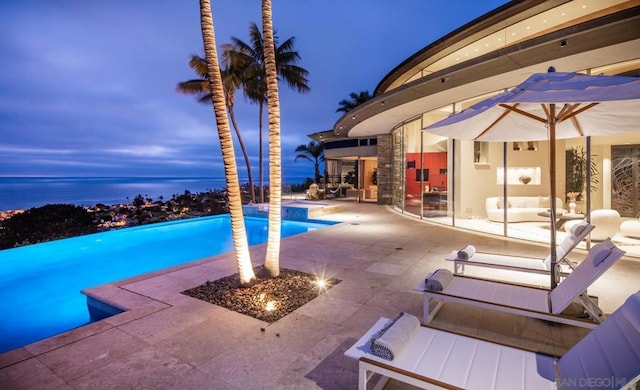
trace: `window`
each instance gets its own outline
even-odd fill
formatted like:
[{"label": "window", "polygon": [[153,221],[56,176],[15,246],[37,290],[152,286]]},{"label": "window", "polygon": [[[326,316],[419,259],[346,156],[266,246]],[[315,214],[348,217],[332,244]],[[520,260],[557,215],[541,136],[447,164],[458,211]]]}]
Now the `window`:
[{"label": "window", "polygon": [[474,163],[477,164],[482,164],[487,163],[488,155],[488,142],[476,141],[474,141]]},{"label": "window", "polygon": [[429,169],[416,169],[416,181],[429,181]]}]

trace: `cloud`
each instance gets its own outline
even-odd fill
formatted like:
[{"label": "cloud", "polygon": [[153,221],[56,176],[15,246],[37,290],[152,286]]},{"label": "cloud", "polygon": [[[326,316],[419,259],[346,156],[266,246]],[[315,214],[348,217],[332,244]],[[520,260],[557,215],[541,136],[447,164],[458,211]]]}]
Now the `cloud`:
[{"label": "cloud", "polygon": [[142,146],[132,147],[126,148],[106,149],[105,151],[108,153],[129,155],[139,157],[165,157],[173,154],[173,151],[163,146],[157,145],[144,145]]}]

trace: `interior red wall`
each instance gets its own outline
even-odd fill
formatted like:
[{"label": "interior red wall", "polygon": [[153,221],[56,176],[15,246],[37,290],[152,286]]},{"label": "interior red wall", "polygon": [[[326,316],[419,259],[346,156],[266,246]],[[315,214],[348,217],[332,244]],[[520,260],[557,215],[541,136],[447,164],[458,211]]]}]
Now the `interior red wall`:
[{"label": "interior red wall", "polygon": [[[440,175],[440,169],[447,169],[447,152],[429,152],[422,154],[422,169],[429,169],[429,181],[425,181],[423,185],[429,185],[429,189],[437,187],[439,191],[447,191],[447,175]],[[406,168],[406,194],[421,194],[421,182],[416,180],[416,169],[420,169],[420,153],[406,153],[406,162],[415,161],[415,168]]]}]

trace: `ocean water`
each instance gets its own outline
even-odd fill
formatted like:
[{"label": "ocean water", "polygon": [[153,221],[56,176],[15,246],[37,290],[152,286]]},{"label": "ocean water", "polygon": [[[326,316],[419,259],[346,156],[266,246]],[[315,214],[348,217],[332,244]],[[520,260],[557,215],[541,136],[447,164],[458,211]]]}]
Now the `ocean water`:
[{"label": "ocean water", "polygon": [[[101,203],[109,205],[114,204],[131,203],[138,194],[157,200],[161,196],[166,200],[170,199],[174,194],[182,194],[186,190],[193,192],[200,192],[212,189],[221,189],[227,186],[224,178],[208,178],[198,177],[194,178],[174,177],[0,177],[0,210],[26,209],[55,203],[74,204],[84,206],[89,206]],[[292,184],[304,183],[304,178],[293,178],[284,182]],[[248,181],[241,179],[241,184]]]}]

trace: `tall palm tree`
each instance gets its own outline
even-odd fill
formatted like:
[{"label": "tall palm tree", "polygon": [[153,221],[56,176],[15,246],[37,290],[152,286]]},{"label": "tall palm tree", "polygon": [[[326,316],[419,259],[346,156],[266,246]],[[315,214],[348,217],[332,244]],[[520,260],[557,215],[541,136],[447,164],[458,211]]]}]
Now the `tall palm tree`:
[{"label": "tall palm tree", "polygon": [[[263,138],[262,134],[263,125],[264,105],[267,101],[266,71],[265,67],[264,46],[262,34],[258,26],[252,22],[249,33],[250,45],[235,37],[231,37],[235,51],[234,56],[241,58],[240,62],[245,64],[250,63],[245,69],[244,93],[249,99],[259,105],[259,186],[260,200],[263,201]],[[276,70],[279,80],[283,81],[290,87],[302,93],[310,91],[307,78],[308,74],[307,70],[297,65],[300,59],[299,53],[294,50],[295,37],[291,37],[278,46],[278,39],[274,32],[273,42],[275,53]]]},{"label": "tall palm tree", "polygon": [[[247,173],[249,184],[251,201],[255,203],[255,189],[249,156],[235,117],[234,109],[235,95],[235,90],[240,88],[242,84],[243,65],[230,56],[231,48],[229,44],[222,45],[223,51],[223,55],[222,60],[224,68],[221,72],[225,94],[225,103],[239,143],[241,148],[247,169]],[[206,60],[196,55],[192,55],[190,60],[189,65],[196,73],[200,78],[178,83],[176,88],[178,92],[195,95],[199,95],[198,101],[206,104],[210,102],[212,97],[209,91],[209,79]]]},{"label": "tall palm tree", "polygon": [[227,117],[223,85],[221,73],[218,60],[210,1],[206,0],[200,0],[201,27],[209,79],[209,90],[212,96],[212,103],[215,115],[225,171],[225,175],[229,196],[229,203],[232,233],[236,260],[240,281],[243,286],[249,286],[255,279],[251,261],[242,207],[242,203],[233,143]]},{"label": "tall palm tree", "polygon": [[272,18],[271,0],[262,0],[262,16],[264,39],[265,76],[267,89],[267,100],[269,135],[269,218],[268,238],[264,268],[271,277],[278,277],[280,270],[279,263],[281,227],[281,143],[280,120],[280,111],[278,85],[278,76],[276,66],[276,59]]},{"label": "tall palm tree", "polygon": [[309,161],[314,164],[314,179],[317,184],[320,180],[320,165],[324,160],[324,154],[325,144],[321,142],[312,140],[307,144],[302,144],[296,147],[295,151],[297,154],[294,161],[301,159]]},{"label": "tall palm tree", "polygon": [[368,91],[362,91],[359,93],[353,93],[355,92],[350,93],[350,99],[344,99],[339,102],[339,107],[335,112],[343,112],[345,113],[350,111],[359,105],[371,99],[372,97]]}]

